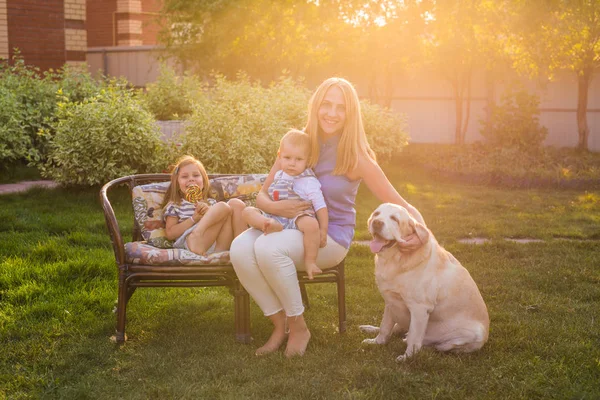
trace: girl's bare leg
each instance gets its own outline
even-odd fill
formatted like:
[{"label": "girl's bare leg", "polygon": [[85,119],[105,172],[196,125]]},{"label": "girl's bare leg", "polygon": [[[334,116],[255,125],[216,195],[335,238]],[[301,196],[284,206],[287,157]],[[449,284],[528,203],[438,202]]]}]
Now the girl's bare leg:
[{"label": "girl's bare leg", "polygon": [[253,207],[247,207],[243,210],[242,214],[244,221],[253,228],[258,229],[262,231],[266,234],[283,230],[283,226],[277,221],[271,218],[265,217],[257,208]]},{"label": "girl's bare leg", "polygon": [[219,252],[229,250],[231,243],[233,239],[233,231],[231,219],[231,214],[221,223],[221,229],[218,233],[215,244],[215,252]]},{"label": "girl's bare leg", "polygon": [[187,246],[193,253],[204,255],[209,248],[216,240],[223,226],[223,224],[231,214],[231,209],[226,203],[220,202],[209,208],[205,215],[201,219],[193,230],[186,239]]},{"label": "girl's bare leg", "polygon": [[232,209],[231,224],[233,231],[233,237],[236,237],[248,228],[248,226],[242,217],[243,210],[246,208],[246,204],[242,201],[234,198],[235,199],[230,199],[227,203],[230,207]]},{"label": "girl's bare leg", "polygon": [[268,318],[270,319],[274,326],[273,332],[267,342],[263,346],[256,350],[255,355],[264,355],[278,350],[285,340],[286,334],[286,319],[285,312],[282,310],[277,313],[269,316]]},{"label": "girl's bare leg", "polygon": [[304,354],[311,336],[310,332],[305,322],[303,315],[299,315],[294,317],[288,317],[287,320],[289,328],[289,335],[285,353],[285,357],[301,356]]}]

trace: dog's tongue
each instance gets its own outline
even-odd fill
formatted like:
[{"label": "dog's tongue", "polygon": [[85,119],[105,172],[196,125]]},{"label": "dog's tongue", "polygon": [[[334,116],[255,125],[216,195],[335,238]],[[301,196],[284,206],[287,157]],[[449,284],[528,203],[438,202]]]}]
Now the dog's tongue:
[{"label": "dog's tongue", "polygon": [[370,248],[373,253],[379,253],[383,247],[387,244],[387,241],[378,238],[374,238],[370,243]]}]

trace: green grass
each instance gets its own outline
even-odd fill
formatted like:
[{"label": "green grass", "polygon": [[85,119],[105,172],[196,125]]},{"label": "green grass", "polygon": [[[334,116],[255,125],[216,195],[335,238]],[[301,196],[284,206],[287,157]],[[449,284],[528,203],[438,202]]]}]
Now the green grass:
[{"label": "green grass", "polygon": [[[88,190],[38,189],[22,194],[0,196],[0,385],[0,398],[136,399],[159,398],[270,398],[427,399],[589,399],[600,398],[600,240],[559,240],[555,238],[600,239],[600,191],[506,190],[438,182],[416,170],[405,170],[391,164],[385,171],[399,191],[420,210],[436,236],[471,272],[489,308],[491,319],[490,339],[481,351],[466,355],[448,355],[426,349],[403,365],[393,361],[405,348],[399,337],[382,347],[362,347],[358,324],[378,324],[384,307],[373,278],[373,258],[367,247],[354,245],[347,259],[348,333],[336,334],[337,309],[334,285],[313,285],[308,287],[312,308],[305,313],[313,335],[306,356],[289,360],[280,352],[260,359],[252,355],[257,346],[265,342],[271,326],[253,303],[251,308],[254,343],[245,346],[234,341],[233,300],[225,288],[179,289],[139,289],[131,299],[128,315],[128,343],[118,347],[109,341],[115,327],[116,267],[97,196],[98,188]],[[367,239],[366,217],[378,203],[363,187],[359,194],[357,239]],[[117,193],[116,210],[124,229],[131,219],[125,192]],[[494,239],[483,246],[461,244],[458,239],[473,235]],[[545,243],[518,244],[503,241],[504,237],[544,238]]]}]

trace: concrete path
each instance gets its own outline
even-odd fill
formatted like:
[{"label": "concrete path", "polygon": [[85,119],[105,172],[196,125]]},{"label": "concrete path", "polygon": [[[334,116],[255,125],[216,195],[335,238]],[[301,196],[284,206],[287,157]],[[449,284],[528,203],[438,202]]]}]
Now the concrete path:
[{"label": "concrete path", "polygon": [[48,180],[39,180],[35,181],[24,181],[16,183],[8,184],[0,184],[0,195],[5,194],[25,191],[33,187],[40,187],[53,188],[59,186],[56,182]]}]

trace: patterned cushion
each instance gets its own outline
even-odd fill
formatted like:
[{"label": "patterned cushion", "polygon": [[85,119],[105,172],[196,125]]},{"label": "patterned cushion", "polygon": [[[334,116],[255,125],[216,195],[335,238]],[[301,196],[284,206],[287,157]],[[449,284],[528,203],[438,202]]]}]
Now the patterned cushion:
[{"label": "patterned cushion", "polygon": [[237,198],[243,201],[248,205],[254,205],[256,197],[258,194],[268,174],[248,174],[246,175],[235,175],[218,177],[211,179],[211,184],[210,197],[220,201],[225,201],[231,198]]},{"label": "patterned cushion", "polygon": [[[136,222],[140,228],[142,237],[149,245],[160,248],[172,248],[173,242],[166,238],[165,223],[163,217],[162,201],[169,186],[169,182],[161,182],[142,185],[134,187],[132,191],[134,215]],[[237,175],[217,177],[210,180],[211,186],[209,203],[213,204],[219,201],[225,201],[235,197],[240,199],[248,205],[254,205],[255,199],[267,176],[265,173],[248,175]]]},{"label": "patterned cushion", "polygon": [[202,256],[184,249],[160,249],[149,245],[144,242],[130,242],[125,244],[126,261],[131,264],[148,265],[175,266],[202,265],[221,265],[230,263],[229,253],[228,251],[210,254],[206,256]]}]

